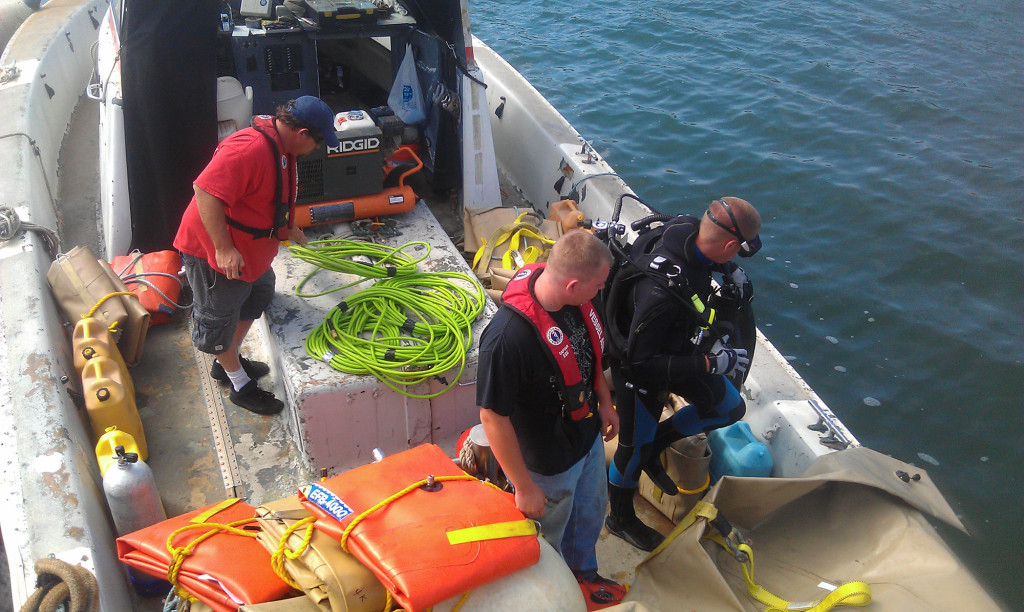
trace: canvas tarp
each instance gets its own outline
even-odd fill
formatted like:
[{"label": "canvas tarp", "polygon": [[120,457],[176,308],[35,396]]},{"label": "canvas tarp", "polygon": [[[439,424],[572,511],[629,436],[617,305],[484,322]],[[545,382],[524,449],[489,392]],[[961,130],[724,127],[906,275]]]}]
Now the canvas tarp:
[{"label": "canvas tarp", "polygon": [[[919,509],[963,530],[963,526],[924,471],[866,448],[854,448],[820,457],[802,478],[722,478],[704,500],[714,505],[749,542],[754,553],[754,579],[764,588],[787,601],[815,602],[829,594],[818,584],[863,581],[870,587],[872,612],[960,610],[1000,610],[996,604],[943,541]],[[711,529],[703,519],[684,529],[685,521],[637,569],[636,579],[623,604],[609,609],[617,612],[760,611],[766,608],[748,595],[740,564],[724,548],[702,536]],[[905,471],[910,479],[905,483],[895,472]]]}]

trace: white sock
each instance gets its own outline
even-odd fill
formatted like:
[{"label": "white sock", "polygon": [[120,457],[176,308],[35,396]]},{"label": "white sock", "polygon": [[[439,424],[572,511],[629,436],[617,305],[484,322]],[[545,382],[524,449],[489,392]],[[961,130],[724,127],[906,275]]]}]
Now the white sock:
[{"label": "white sock", "polygon": [[250,382],[250,379],[241,366],[237,371],[233,372],[225,370],[226,373],[230,380],[235,391],[240,391],[244,386]]}]

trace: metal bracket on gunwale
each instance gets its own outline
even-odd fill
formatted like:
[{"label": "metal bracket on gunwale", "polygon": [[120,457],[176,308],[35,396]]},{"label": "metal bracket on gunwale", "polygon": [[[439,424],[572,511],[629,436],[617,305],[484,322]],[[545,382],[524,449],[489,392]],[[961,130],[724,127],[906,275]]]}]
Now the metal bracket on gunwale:
[{"label": "metal bracket on gunwale", "polygon": [[838,450],[842,450],[850,446],[850,441],[842,432],[838,426],[826,412],[821,407],[815,400],[811,399],[807,401],[819,416],[817,423],[807,426],[809,430],[831,434],[818,439],[822,445]]}]

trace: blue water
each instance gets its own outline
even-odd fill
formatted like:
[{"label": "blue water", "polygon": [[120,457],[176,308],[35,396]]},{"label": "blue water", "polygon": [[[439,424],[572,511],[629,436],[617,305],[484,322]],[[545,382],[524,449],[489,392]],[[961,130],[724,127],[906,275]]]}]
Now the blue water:
[{"label": "blue water", "polygon": [[518,68],[611,163],[644,200],[662,212],[702,212],[711,198],[732,194],[750,200],[762,212],[764,248],[746,267],[757,288],[758,325],[864,444],[928,470],[973,534],[942,533],[984,584],[1011,609],[1024,607],[1022,562],[1024,483],[1024,79],[1024,2],[1006,0],[887,2],[745,0],[708,3],[579,0],[575,2],[471,0],[474,32]]}]

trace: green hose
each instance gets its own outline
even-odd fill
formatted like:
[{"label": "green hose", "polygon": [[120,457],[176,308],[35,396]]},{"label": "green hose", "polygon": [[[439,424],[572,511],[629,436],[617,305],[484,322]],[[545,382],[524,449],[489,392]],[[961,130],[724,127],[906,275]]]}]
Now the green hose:
[{"label": "green hose", "polygon": [[[482,311],[485,301],[484,291],[472,276],[457,272],[418,272],[415,265],[427,255],[414,260],[404,253],[406,248],[423,242],[408,243],[396,249],[373,244],[334,240],[311,243],[305,247],[289,247],[292,254],[321,268],[359,275],[362,279],[316,295],[321,295],[352,286],[368,278],[379,278],[378,282],[347,297],[329,311],[324,321],[307,336],[305,347],[311,356],[342,372],[361,375],[371,374],[395,391],[412,398],[425,399],[439,396],[455,386],[465,368],[466,354],[472,343],[471,325]],[[407,389],[435,377],[441,379],[446,387],[433,393],[419,395]],[[365,256],[376,262],[372,265],[350,261],[353,256]],[[449,381],[441,376],[457,367],[457,374]],[[299,288],[315,271],[302,280],[296,292],[300,297]]]},{"label": "green hose", "polygon": [[[422,241],[409,242],[397,248],[388,247],[374,243],[337,239],[309,241],[306,245],[292,245],[288,247],[292,256],[314,265],[314,270],[305,276],[295,288],[296,295],[305,298],[317,297],[356,285],[366,280],[407,275],[416,272],[418,263],[426,259],[430,252],[430,245]],[[361,277],[360,279],[320,293],[304,294],[300,290],[310,278],[321,269],[329,270]],[[414,258],[405,253],[405,248],[415,246],[425,247],[425,252],[418,258]],[[362,257],[370,259],[372,263],[366,263],[350,259],[353,257]]]}]

